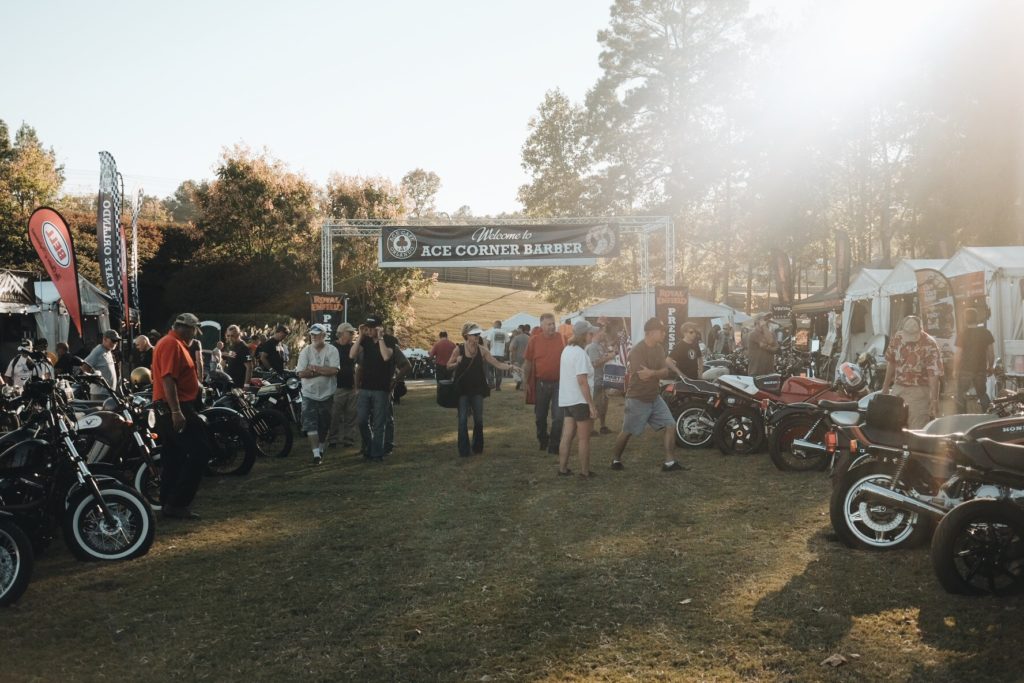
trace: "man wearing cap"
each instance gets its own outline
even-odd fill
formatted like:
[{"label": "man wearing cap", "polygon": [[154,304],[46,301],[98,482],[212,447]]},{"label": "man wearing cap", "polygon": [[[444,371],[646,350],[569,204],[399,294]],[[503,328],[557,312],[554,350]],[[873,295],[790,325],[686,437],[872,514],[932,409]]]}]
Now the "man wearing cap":
[{"label": "man wearing cap", "polygon": [[[565,345],[564,340],[556,328],[556,319],[552,313],[544,313],[540,319],[541,333],[531,336],[526,349],[523,373],[528,384],[534,384],[534,399],[536,434],[541,450],[547,450],[549,454],[558,455],[563,423],[563,412],[558,404],[560,368],[560,358]],[[550,433],[547,424],[549,412],[551,417]]]},{"label": "man wearing cap", "polygon": [[674,458],[675,421],[667,405],[660,395],[660,379],[681,375],[674,360],[667,356],[663,343],[665,335],[665,325],[659,318],[651,318],[644,325],[645,338],[631,350],[628,359],[629,378],[622,429],[614,445],[612,470],[625,469],[620,458],[631,436],[641,436],[648,425],[656,431],[663,431],[664,459],[662,471],[676,471],[685,469]]},{"label": "man wearing cap", "polygon": [[[83,361],[82,370],[87,373],[99,373],[112,388],[117,385],[117,369],[113,354],[113,350],[122,339],[116,330],[108,330],[103,333],[100,344],[96,345]],[[92,399],[99,400],[105,399],[109,394],[107,390],[94,384],[90,384],[90,394]]]},{"label": "man wearing cap", "polygon": [[303,430],[309,438],[314,464],[321,464],[330,428],[331,414],[337,382],[336,377],[340,368],[339,350],[326,342],[326,327],[318,322],[309,328],[311,343],[303,348],[299,355],[295,371],[302,384],[302,416]]},{"label": "man wearing cap", "polygon": [[290,329],[286,325],[280,324],[276,326],[274,334],[259,346],[256,351],[256,357],[261,367],[267,370],[272,370],[278,374],[283,373],[285,363],[281,348],[284,339],[290,333]]},{"label": "man wearing cap", "polygon": [[390,396],[394,374],[394,353],[398,346],[397,341],[393,336],[385,334],[380,319],[375,316],[369,316],[361,327],[358,342],[353,344],[349,356],[359,365],[359,390],[357,398],[357,421],[362,439],[364,456],[373,461],[382,461],[385,454],[385,432],[389,412]]},{"label": "man wearing cap", "polygon": [[165,518],[180,519],[198,519],[190,508],[209,459],[205,430],[196,411],[195,402],[199,395],[199,386],[194,359],[188,348],[198,329],[199,319],[191,313],[182,313],[175,320],[169,333],[160,339],[154,349],[152,373],[153,381],[153,398],[158,419],[157,430],[163,444],[161,459],[161,494],[162,514]]},{"label": "man wearing cap", "polygon": [[328,442],[332,448],[340,441],[343,448],[355,445],[357,408],[357,390],[355,386],[355,362],[350,356],[355,329],[352,325],[346,322],[337,327],[337,341],[332,345],[338,350],[340,365],[337,376]]}]

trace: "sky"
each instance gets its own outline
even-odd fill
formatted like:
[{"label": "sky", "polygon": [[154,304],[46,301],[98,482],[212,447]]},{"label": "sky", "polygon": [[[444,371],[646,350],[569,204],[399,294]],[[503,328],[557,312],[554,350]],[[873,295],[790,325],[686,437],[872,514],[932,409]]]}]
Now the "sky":
[{"label": "sky", "polygon": [[148,195],[167,196],[185,179],[211,178],[223,148],[241,143],[270,153],[320,184],[332,173],[384,176],[396,182],[408,171],[419,167],[436,172],[443,180],[436,208],[449,212],[468,204],[478,216],[517,210],[516,191],[525,180],[519,153],[528,132],[528,123],[547,90],[557,87],[578,101],[599,76],[597,32],[608,24],[610,0],[486,0],[270,2],[230,0],[89,3],[41,1],[7,3],[3,17],[8,29],[0,43],[0,116],[14,131],[23,121],[33,126],[65,167],[67,193],[94,193],[99,180],[98,151],[112,152],[130,194],[142,186]]}]

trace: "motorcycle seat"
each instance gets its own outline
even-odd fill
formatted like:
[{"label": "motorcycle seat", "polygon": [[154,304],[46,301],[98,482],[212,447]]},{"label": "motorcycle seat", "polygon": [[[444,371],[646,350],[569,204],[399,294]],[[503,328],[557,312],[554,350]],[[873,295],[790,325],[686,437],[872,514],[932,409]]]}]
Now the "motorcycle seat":
[{"label": "motorcycle seat", "polygon": [[1002,467],[1024,474],[1024,446],[999,442],[986,438],[982,438],[977,440],[991,460]]},{"label": "motorcycle seat", "polygon": [[822,400],[818,402],[818,406],[827,411],[858,411],[859,405],[857,401],[842,401]]},{"label": "motorcycle seat", "polygon": [[948,453],[950,449],[950,435],[946,434],[940,435],[932,435],[912,430],[895,431],[891,430],[883,430],[876,427],[865,426],[862,431],[869,441],[875,444],[900,449],[905,446],[912,452],[940,455]]}]

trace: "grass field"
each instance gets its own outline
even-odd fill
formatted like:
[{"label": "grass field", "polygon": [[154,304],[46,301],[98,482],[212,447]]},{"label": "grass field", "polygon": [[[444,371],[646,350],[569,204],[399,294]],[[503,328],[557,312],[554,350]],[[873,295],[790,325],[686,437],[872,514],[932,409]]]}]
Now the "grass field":
[{"label": "grass field", "polygon": [[[398,409],[398,450],[382,465],[367,464],[352,451],[329,453],[323,466],[312,467],[303,447],[286,460],[260,461],[247,478],[206,479],[196,502],[202,521],[161,523],[153,550],[138,561],[116,565],[77,564],[59,541],[38,561],[35,579],[19,605],[0,611],[2,681],[140,680],[151,681],[661,681],[1008,681],[1024,679],[1024,601],[949,597],[936,585],[925,550],[884,554],[850,551],[831,540],[827,511],[828,481],[822,474],[782,475],[763,456],[723,457],[712,451],[679,452],[690,472],[661,473],[658,440],[652,433],[630,444],[621,473],[607,469],[612,436],[595,439],[595,480],[558,478],[553,458],[537,451],[531,419],[519,393],[505,390],[487,400],[486,454],[462,460],[455,455],[455,413],[434,406],[432,386],[414,385]],[[834,670],[821,662],[836,653],[848,661]],[[619,425],[621,399],[613,399],[611,425]]]}]

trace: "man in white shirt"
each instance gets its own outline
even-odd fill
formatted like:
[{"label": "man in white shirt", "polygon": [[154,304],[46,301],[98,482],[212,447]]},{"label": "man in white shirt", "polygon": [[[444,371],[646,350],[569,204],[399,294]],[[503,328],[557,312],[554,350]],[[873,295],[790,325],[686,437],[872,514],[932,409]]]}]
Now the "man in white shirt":
[{"label": "man in white shirt", "polygon": [[33,345],[31,340],[25,338],[18,346],[18,355],[11,360],[4,374],[4,379],[13,386],[21,389],[32,377],[49,378],[44,369],[44,363],[33,361],[29,354],[33,353]]},{"label": "man in white shirt", "polygon": [[[495,359],[502,362],[506,361],[508,345],[510,340],[510,336],[508,332],[501,327],[503,321],[495,320],[493,328],[484,332],[483,338],[487,341],[490,352]],[[502,371],[501,371],[488,364],[487,368],[490,375],[490,384],[492,384],[495,391],[501,391]]]},{"label": "man in white shirt", "polygon": [[302,426],[310,441],[314,464],[320,464],[329,432],[331,415],[336,387],[336,377],[340,368],[340,357],[336,347],[326,343],[326,327],[320,324],[313,324],[309,330],[311,342],[300,352],[295,371],[302,383]]}]

